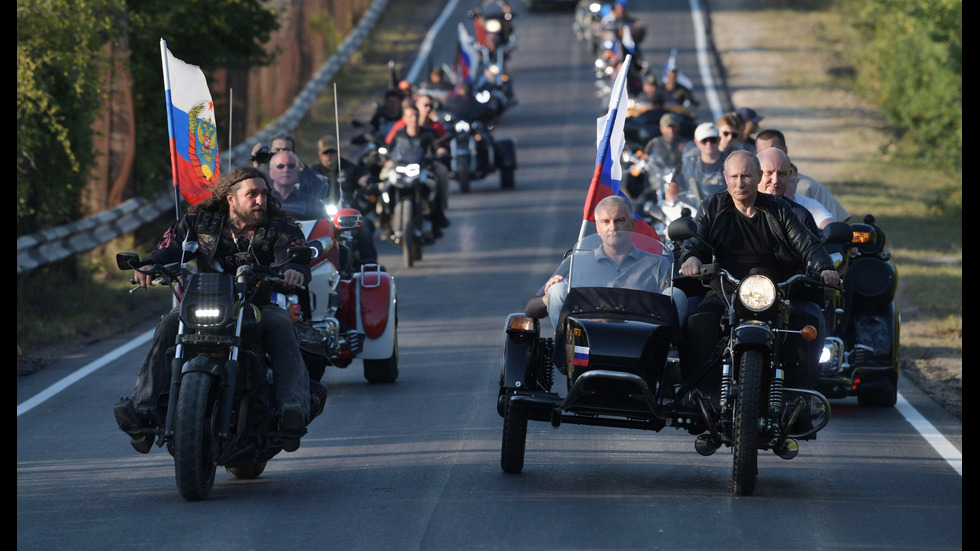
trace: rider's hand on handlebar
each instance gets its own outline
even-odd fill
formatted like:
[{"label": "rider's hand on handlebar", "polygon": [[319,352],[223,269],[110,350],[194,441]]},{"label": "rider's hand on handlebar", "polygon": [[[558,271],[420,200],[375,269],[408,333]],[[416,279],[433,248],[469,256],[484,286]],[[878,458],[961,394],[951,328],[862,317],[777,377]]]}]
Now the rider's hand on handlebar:
[{"label": "rider's hand on handlebar", "polygon": [[142,289],[147,289],[151,286],[152,282],[155,278],[155,276],[136,270],[135,269],[133,278],[131,280],[133,283],[139,285]]},{"label": "rider's hand on handlebar", "polygon": [[820,274],[820,278],[825,284],[834,286],[838,286],[840,282],[840,278],[839,273],[835,270],[823,270]]},{"label": "rider's hand on handlebar", "polygon": [[700,274],[702,263],[698,258],[694,256],[690,257],[681,265],[680,270],[681,274],[688,276],[695,276]]},{"label": "rider's hand on handlebar", "polygon": [[290,269],[283,272],[283,285],[287,288],[292,289],[303,285],[304,281],[304,276],[300,272]]}]

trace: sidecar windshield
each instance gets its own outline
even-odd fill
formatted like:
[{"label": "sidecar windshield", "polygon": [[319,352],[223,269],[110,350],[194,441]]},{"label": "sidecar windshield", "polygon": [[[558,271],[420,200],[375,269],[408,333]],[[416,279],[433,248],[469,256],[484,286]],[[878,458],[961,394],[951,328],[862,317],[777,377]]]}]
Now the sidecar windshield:
[{"label": "sidecar windshield", "polygon": [[603,287],[627,289],[659,293],[663,290],[660,277],[663,263],[669,264],[673,258],[652,252],[659,249],[659,243],[654,239],[644,234],[625,231],[608,232],[604,241],[599,234],[588,235],[579,240],[571,252],[568,282],[569,288],[580,287]]}]

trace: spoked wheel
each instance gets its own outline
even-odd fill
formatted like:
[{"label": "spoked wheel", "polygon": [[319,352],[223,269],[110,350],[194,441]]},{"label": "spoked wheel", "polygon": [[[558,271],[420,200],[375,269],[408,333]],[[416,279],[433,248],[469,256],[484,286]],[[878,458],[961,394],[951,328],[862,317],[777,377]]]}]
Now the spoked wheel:
[{"label": "spoked wheel", "polygon": [[256,479],[264,472],[267,462],[261,462],[233,467],[226,467],[226,471],[232,476],[237,479]]},{"label": "spoked wheel", "polygon": [[215,411],[215,401],[212,390],[212,377],[206,373],[190,372],[183,376],[181,381],[176,414],[174,452],[176,482],[181,495],[189,501],[205,500],[212,489],[216,473],[217,440],[214,434]]},{"label": "spoked wheel", "polygon": [[414,219],[413,204],[411,198],[403,198],[396,204],[395,225],[396,231],[401,237],[401,246],[403,254],[403,259],[405,267],[412,267],[415,261],[413,248],[415,245],[416,237],[414,233]]},{"label": "spoked wheel", "polygon": [[399,373],[398,366],[398,355],[397,332],[394,339],[394,344],[391,357],[384,359],[364,359],[364,377],[370,383],[389,383],[394,382],[397,378]]},{"label": "spoked wheel", "polygon": [[747,496],[753,493],[756,481],[758,464],[759,417],[760,403],[760,388],[764,359],[763,355],[756,351],[744,351],[741,357],[734,415],[732,490],[734,495]]},{"label": "spoked wheel", "polygon": [[526,444],[526,438],[528,418],[526,414],[507,400],[505,404],[503,434],[501,452],[501,467],[504,472],[516,474],[521,472],[523,468]]}]

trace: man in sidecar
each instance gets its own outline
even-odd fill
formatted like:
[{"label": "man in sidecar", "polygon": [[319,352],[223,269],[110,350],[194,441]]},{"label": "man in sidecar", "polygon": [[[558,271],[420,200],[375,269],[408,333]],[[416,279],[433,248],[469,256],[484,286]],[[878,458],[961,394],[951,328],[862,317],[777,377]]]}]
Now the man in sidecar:
[{"label": "man in sidecar", "polygon": [[[588,278],[589,285],[625,287],[646,290],[672,296],[680,321],[686,316],[687,298],[682,290],[671,287],[672,263],[671,257],[641,250],[631,243],[631,234],[636,226],[631,204],[624,198],[619,196],[610,196],[599,201],[594,211],[596,230],[603,244],[595,250],[594,264],[586,267],[577,266],[576,273]],[[569,288],[567,280],[570,268],[570,257],[566,256],[557,269],[535,296],[531,297],[524,308],[527,316],[540,318],[548,314],[557,332],[560,312]]]}]

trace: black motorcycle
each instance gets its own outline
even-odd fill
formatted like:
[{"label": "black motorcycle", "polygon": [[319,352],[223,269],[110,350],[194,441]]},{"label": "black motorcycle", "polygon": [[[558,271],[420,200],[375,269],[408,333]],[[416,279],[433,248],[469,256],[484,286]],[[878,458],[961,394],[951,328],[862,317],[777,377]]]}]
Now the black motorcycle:
[{"label": "black motorcycle", "polygon": [[436,200],[433,194],[436,176],[430,168],[419,163],[396,162],[387,173],[381,184],[379,223],[383,235],[402,248],[404,265],[409,268],[422,259],[422,249],[424,245],[433,243],[435,239],[431,221],[432,201]]},{"label": "black motorcycle", "polygon": [[[573,248],[567,295],[557,322],[554,339],[541,337],[539,320],[522,313],[510,314],[506,324],[497,408],[504,421],[500,465],[506,473],[523,471],[528,421],[546,421],[556,428],[567,423],[660,431],[668,426],[696,436],[695,450],[708,457],[723,445],[733,449],[732,490],[735,495],[751,495],[756,485],[758,450],[769,449],[785,460],[798,456],[798,439],[811,439],[830,422],[830,403],[818,391],[784,386],[785,368],[780,343],[792,335],[812,340],[818,331],[812,326],[796,327],[787,324],[784,299],[796,283],[823,284],[797,275],[780,284],[759,273],[737,281],[722,270],[707,270],[701,278],[707,283],[720,285],[729,306],[716,356],[721,365],[721,383],[716,396],[699,391],[702,381],[716,380],[715,362],[706,363],[699,369],[683,370],[678,346],[682,341],[677,311],[667,295],[637,289],[581,286],[578,265],[587,266],[599,239],[590,234]],[[694,221],[684,218],[670,225],[667,232],[678,242],[695,235]],[[554,391],[556,372],[566,379],[566,392]],[[804,412],[811,424],[802,429],[796,422]],[[633,234],[633,243],[639,248],[647,237]],[[686,381],[681,374],[691,373]]]},{"label": "black motorcycle", "polygon": [[899,370],[900,315],[895,300],[898,287],[898,273],[885,246],[885,233],[871,214],[865,216],[862,223],[850,223],[852,237],[843,256],[839,254],[843,285],[843,291],[834,295],[832,313],[827,316],[832,332],[825,345],[820,364],[819,390],[831,398],[857,397],[860,406],[892,407],[896,404]]},{"label": "black motorcycle", "polygon": [[[154,284],[167,284],[179,300],[180,322],[172,368],[166,423],[163,429],[153,429],[159,446],[165,444],[174,459],[176,483],[182,496],[189,501],[205,500],[212,490],[217,465],[222,465],[233,477],[253,480],[262,474],[268,461],[284,449],[292,451],[298,448],[297,436],[279,431],[273,372],[268,357],[258,344],[256,295],[266,290],[280,288],[283,281],[277,265],[269,267],[250,265],[239,267],[237,273],[200,273],[192,263],[144,266],[136,253],[118,253],[117,264],[122,271],[138,269],[155,277]],[[327,388],[311,377],[311,420],[323,411]],[[313,252],[307,247],[289,248],[289,262],[310,262]],[[195,241],[184,243],[185,253],[192,256],[199,246]]]},{"label": "black motorcycle", "polygon": [[511,189],[515,187],[516,149],[514,141],[509,138],[495,139],[491,133],[492,127],[486,116],[472,113],[445,113],[443,117],[448,133],[449,156],[447,162],[451,177],[457,181],[461,193],[469,193],[472,181],[482,179],[497,171],[500,178],[501,189]]}]

